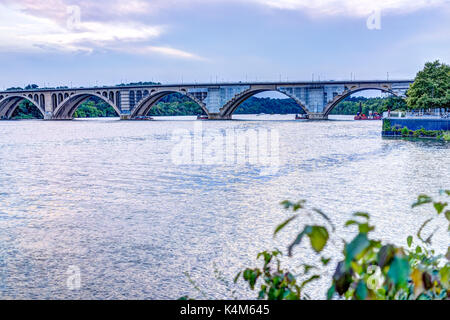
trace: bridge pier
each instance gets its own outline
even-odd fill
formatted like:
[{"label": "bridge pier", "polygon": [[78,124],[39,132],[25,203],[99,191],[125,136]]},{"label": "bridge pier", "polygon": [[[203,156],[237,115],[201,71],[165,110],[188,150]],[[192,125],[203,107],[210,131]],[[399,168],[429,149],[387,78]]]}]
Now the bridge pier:
[{"label": "bridge pier", "polygon": [[232,116],[230,115],[222,115],[219,113],[209,113],[208,118],[210,120],[232,120]]},{"label": "bridge pier", "polygon": [[328,115],[326,115],[323,113],[308,113],[309,118],[307,119],[312,120],[328,120]]}]

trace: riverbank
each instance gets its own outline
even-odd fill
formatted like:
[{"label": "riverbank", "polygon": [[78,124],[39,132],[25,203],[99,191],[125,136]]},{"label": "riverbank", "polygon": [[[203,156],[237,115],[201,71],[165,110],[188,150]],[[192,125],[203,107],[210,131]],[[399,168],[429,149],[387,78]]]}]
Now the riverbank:
[{"label": "riverbank", "polygon": [[409,137],[427,139],[435,139],[439,140],[450,141],[450,119],[428,118],[387,118],[383,120],[382,137]]}]

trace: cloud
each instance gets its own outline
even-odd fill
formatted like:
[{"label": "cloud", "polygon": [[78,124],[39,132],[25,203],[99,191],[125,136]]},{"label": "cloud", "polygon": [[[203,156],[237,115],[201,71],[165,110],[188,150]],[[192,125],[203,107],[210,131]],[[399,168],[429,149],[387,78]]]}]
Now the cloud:
[{"label": "cloud", "polygon": [[256,3],[273,8],[285,10],[296,10],[303,11],[316,16],[349,16],[362,17],[370,15],[375,9],[397,13],[407,13],[430,7],[443,7],[449,4],[448,0],[375,0],[290,0],[250,0]]},{"label": "cloud", "polygon": [[153,45],[153,41],[164,36],[168,30],[167,26],[155,25],[148,22],[150,16],[156,15],[162,10],[171,10],[176,7],[178,11],[188,7],[198,7],[200,13],[202,4],[221,4],[234,5],[238,4],[255,5],[273,10],[296,10],[320,17],[333,16],[356,17],[367,17],[376,9],[394,13],[406,13],[430,7],[448,8],[448,0],[319,0],[148,0],[97,0],[0,0],[0,51],[7,51],[76,51],[91,52],[99,50],[125,51],[138,54],[158,54],[176,58],[191,59],[199,59],[200,57],[192,53],[173,48],[169,45],[160,47]]},{"label": "cloud", "polygon": [[204,60],[204,58],[198,56],[188,52],[168,47],[154,46],[148,46],[143,48],[138,52],[142,54],[151,53],[158,53],[167,56],[177,57],[180,58],[187,59]]},{"label": "cloud", "polygon": [[[50,51],[81,52],[91,52],[98,50],[118,51],[139,54],[148,54],[152,53],[165,54],[170,57],[189,59],[200,59],[197,55],[177,49],[167,47],[149,46],[152,40],[160,37],[166,32],[165,27],[145,24],[127,20],[106,22],[91,20],[84,20],[81,16],[77,16],[79,12],[78,7],[66,6],[61,0],[37,1],[23,0],[13,4],[8,1],[0,0],[0,51],[7,52],[46,52]],[[140,0],[130,0],[125,7],[125,2],[115,2],[113,8],[120,9],[121,15],[125,12],[134,13],[147,8],[146,3]]]},{"label": "cloud", "polygon": [[377,9],[400,13],[406,13],[429,7],[449,7],[449,0],[328,0],[126,0],[99,0],[95,1],[89,0],[0,0],[0,4],[13,5],[28,13],[40,16],[51,17],[54,19],[64,19],[67,6],[75,5],[79,6],[87,17],[93,17],[110,19],[116,17],[121,17],[133,15],[146,15],[168,9],[190,7],[200,7],[205,4],[209,6],[214,3],[219,4],[256,4],[267,7],[276,9],[293,10],[298,10],[317,15],[336,15],[359,16],[368,15],[375,9]]}]

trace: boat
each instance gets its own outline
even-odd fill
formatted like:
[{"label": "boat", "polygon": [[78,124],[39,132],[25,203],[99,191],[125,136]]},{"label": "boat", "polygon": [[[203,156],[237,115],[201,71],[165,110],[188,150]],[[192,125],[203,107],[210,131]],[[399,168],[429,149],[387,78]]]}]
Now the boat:
[{"label": "boat", "polygon": [[380,120],[382,119],[382,115],[381,115],[377,112],[372,113],[372,111],[371,110],[369,116],[366,116],[366,115],[362,113],[362,103],[360,102],[359,106],[359,110],[354,118],[354,120]]},{"label": "boat", "polygon": [[197,120],[208,120],[209,119],[207,115],[198,115],[197,118]]},{"label": "boat", "polygon": [[155,119],[149,116],[137,116],[133,118],[130,120],[143,121],[150,121]]},{"label": "boat", "polygon": [[304,120],[309,119],[309,116],[306,114],[296,114],[295,119],[298,120]]},{"label": "boat", "polygon": [[371,115],[367,116],[364,114],[360,114],[358,113],[354,118],[354,120],[381,120],[382,118],[381,114],[375,113]]}]

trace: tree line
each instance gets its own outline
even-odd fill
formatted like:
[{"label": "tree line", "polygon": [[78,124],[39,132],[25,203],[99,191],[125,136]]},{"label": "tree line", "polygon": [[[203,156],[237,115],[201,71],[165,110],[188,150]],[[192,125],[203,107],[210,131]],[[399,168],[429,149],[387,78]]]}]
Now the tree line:
[{"label": "tree line", "polygon": [[[291,114],[304,113],[300,106],[293,100],[289,98],[285,99],[261,98],[251,97],[239,106],[234,114]],[[358,112],[360,102],[362,105],[363,113],[367,114],[371,111],[380,113],[387,110],[389,106],[393,106],[392,109],[405,109],[405,104],[404,100],[397,98],[379,98],[349,97],[338,105],[332,112],[332,114],[354,115]],[[183,116],[205,114],[200,106],[187,97],[180,94],[172,94],[165,97],[151,109],[148,115],[153,116]],[[74,118],[118,117],[116,111],[107,103],[101,99],[96,97],[91,97],[83,103],[80,106],[74,113]],[[13,119],[42,119],[42,114],[29,102],[23,101],[16,110],[13,115]]]}]

